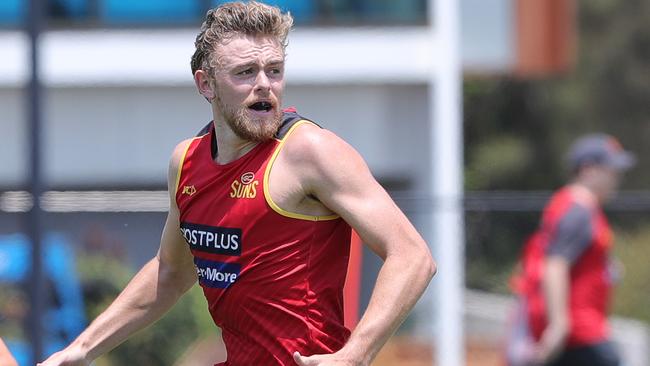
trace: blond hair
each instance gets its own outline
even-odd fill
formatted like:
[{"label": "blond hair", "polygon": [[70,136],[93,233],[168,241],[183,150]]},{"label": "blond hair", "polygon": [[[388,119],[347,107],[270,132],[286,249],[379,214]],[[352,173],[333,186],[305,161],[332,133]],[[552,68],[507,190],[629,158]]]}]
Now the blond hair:
[{"label": "blond hair", "polygon": [[274,37],[285,50],[288,34],[294,20],[289,13],[282,13],[279,8],[254,1],[249,2],[232,2],[223,4],[208,11],[195,42],[196,49],[191,59],[191,66],[192,76],[198,69],[204,69],[211,75],[214,67],[215,57],[213,57],[217,45],[224,42],[237,35],[268,36]]}]

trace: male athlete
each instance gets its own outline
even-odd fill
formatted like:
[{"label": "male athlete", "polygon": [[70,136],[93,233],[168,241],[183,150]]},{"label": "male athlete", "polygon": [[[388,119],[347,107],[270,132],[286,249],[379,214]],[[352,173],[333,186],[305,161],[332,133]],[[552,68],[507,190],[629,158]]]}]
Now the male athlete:
[{"label": "male athlete", "polygon": [[613,137],[601,134],[586,135],[575,142],[569,153],[569,161],[573,174],[573,180],[553,196],[545,209],[539,229],[527,243],[522,260],[523,272],[516,282],[516,286],[524,301],[527,326],[536,344],[525,365],[580,366],[619,366],[619,358],[609,339],[607,313],[613,276],[610,254],[613,243],[612,231],[600,206],[615,193],[623,172],[634,164],[635,158],[623,149]]},{"label": "male athlete", "polygon": [[[101,314],[72,344],[41,365],[85,365],[124,341],[131,334],[155,321],[177,301],[198,279],[215,323],[221,328],[228,355],[223,365],[241,366],[258,365],[367,365],[408,314],[437,269],[425,242],[370,173],[364,161],[354,149],[332,133],[299,116],[295,110],[282,110],[285,50],[292,18],[274,7],[255,2],[227,3],[208,12],[195,43],[196,51],[190,64],[199,93],[212,104],[213,119],[196,138],[179,143],[172,156],[169,171],[170,208],[157,256],[147,263],[106,311]],[[351,228],[384,260],[367,310],[352,334],[343,325],[342,290],[346,274]]]}]

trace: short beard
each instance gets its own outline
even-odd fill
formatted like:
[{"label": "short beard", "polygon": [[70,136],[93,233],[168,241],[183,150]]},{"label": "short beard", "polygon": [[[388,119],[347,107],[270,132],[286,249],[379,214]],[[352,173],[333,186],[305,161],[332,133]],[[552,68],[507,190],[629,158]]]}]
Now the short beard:
[{"label": "short beard", "polygon": [[246,107],[241,108],[227,106],[222,102],[221,98],[217,95],[216,102],[218,109],[222,111],[225,121],[231,129],[239,138],[250,141],[257,142],[261,142],[269,140],[275,136],[282,122],[282,111],[278,108],[274,109],[274,114],[270,119],[252,118],[247,114]]}]

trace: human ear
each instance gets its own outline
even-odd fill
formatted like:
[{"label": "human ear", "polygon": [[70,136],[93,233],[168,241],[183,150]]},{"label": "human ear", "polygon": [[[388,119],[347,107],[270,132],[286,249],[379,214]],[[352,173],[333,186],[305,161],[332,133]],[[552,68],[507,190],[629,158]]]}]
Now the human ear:
[{"label": "human ear", "polygon": [[194,77],[195,84],[200,94],[206,98],[210,103],[215,96],[208,73],[201,69],[200,69],[195,72]]}]

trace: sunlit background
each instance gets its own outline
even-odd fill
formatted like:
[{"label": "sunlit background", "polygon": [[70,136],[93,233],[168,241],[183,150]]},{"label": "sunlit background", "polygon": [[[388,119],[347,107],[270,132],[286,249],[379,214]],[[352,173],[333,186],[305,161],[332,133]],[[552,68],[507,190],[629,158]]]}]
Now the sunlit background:
[{"label": "sunlit background", "polygon": [[[643,0],[398,0],[279,0],[266,2],[290,11],[296,19],[288,50],[285,104],[345,138],[364,156],[374,174],[427,239],[437,259],[448,244],[434,228],[435,214],[447,199],[461,204],[458,243],[452,242],[461,262],[439,262],[440,273],[411,315],[375,361],[375,365],[449,365],[435,348],[449,334],[436,309],[450,297],[461,302],[458,325],[461,355],[452,359],[468,365],[503,365],[503,352],[513,300],[508,281],[525,238],[535,227],[549,193],[567,180],[563,153],[576,136],[597,130],[615,135],[640,161],[627,176],[619,195],[607,208],[617,234],[616,254],[626,269],[618,285],[613,308],[614,338],[629,366],[649,365],[650,279],[650,159],[650,2]],[[170,152],[179,141],[192,136],[211,119],[210,108],[194,89],[189,64],[194,39],[206,10],[222,2],[212,0],[44,0],[46,20],[39,44],[42,91],[41,130],[43,293],[43,357],[65,346],[111,301],[140,266],[156,253],[167,207],[166,174]],[[32,274],[28,213],[34,205],[30,190],[30,65],[29,38],[26,32],[29,0],[0,0],[0,267],[0,335],[22,365],[33,364],[29,326]],[[98,360],[95,365],[211,365],[223,356],[218,329],[213,325],[201,292],[195,286],[166,317]],[[437,119],[436,93],[448,93],[441,69],[456,58],[461,72],[460,86],[459,121]],[[357,314],[364,311],[381,261],[366,249],[352,274],[359,275]],[[436,142],[448,124],[457,124],[462,160],[457,167],[436,163]],[[457,57],[446,46],[435,20],[438,1],[455,8],[458,16]],[[453,197],[438,196],[435,184],[441,176],[464,176]],[[445,293],[440,284],[447,268],[458,269],[459,292]]]}]

